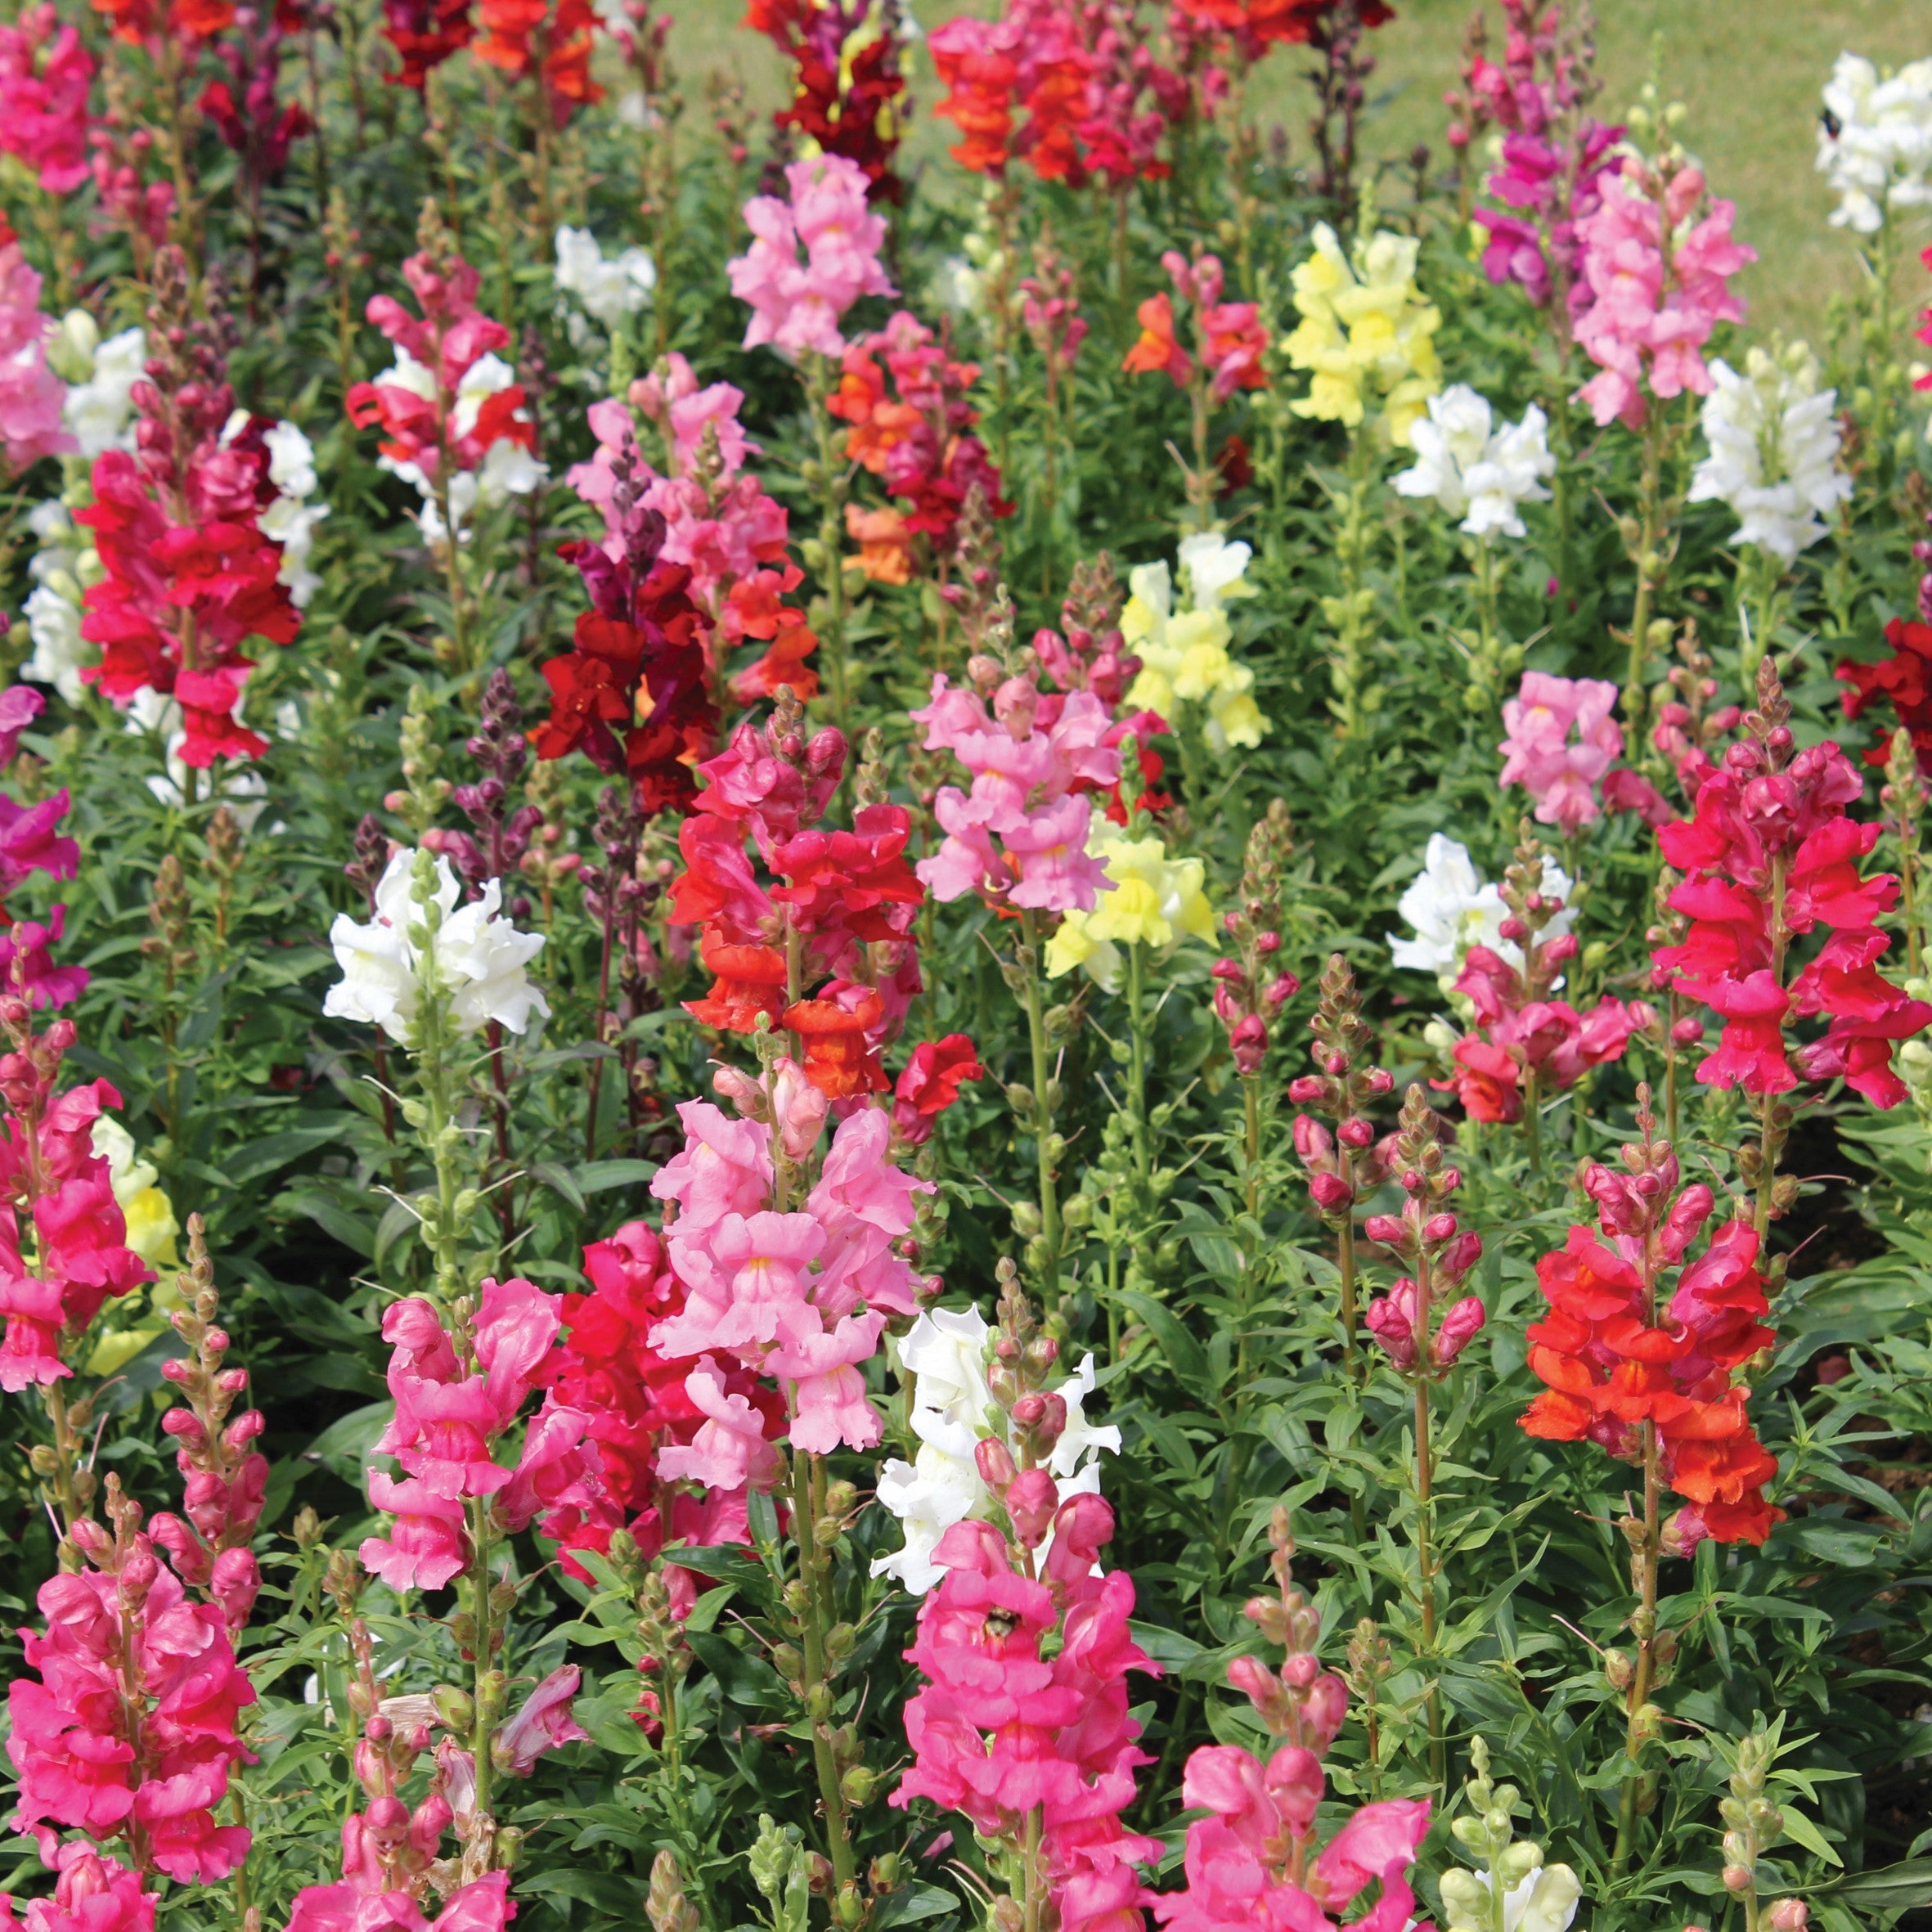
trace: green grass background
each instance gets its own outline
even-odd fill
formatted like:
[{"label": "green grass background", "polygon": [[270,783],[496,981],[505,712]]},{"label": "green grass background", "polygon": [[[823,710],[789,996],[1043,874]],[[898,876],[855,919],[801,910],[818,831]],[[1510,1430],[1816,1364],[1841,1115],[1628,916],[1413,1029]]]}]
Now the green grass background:
[{"label": "green grass background", "polygon": [[[1850,286],[1858,271],[1846,234],[1826,225],[1832,200],[1813,164],[1820,91],[1838,52],[1849,47],[1885,66],[1932,54],[1932,0],[1609,0],[1598,24],[1599,68],[1606,83],[1597,110],[1612,119],[1648,77],[1654,43],[1660,44],[1665,98],[1683,101],[1690,112],[1683,138],[1705,164],[1715,191],[1737,201],[1739,236],[1758,249],[1760,258],[1742,277],[1755,329],[1817,333],[1830,293]],[[1470,9],[1462,0],[1399,0],[1399,18],[1371,38],[1377,61],[1364,146],[1369,154],[1401,156],[1422,140],[1443,155],[1444,90],[1458,80],[1459,40]],[[671,0],[674,57],[694,104],[705,73],[719,70],[742,79],[756,102],[775,105],[781,83],[778,64],[764,42],[739,28],[743,0]],[[1264,69],[1254,95],[1257,118],[1286,124],[1296,153],[1306,155],[1304,53],[1278,49]],[[915,153],[936,155],[952,133],[949,124],[919,115],[910,137]],[[910,0],[917,20],[928,29],[964,7],[937,0]],[[1917,303],[1932,285],[1915,263],[1899,276],[1898,294]],[[932,97],[931,67],[921,52],[912,58],[915,90],[922,106]],[[1491,10],[1491,52],[1500,51],[1500,21]]]}]

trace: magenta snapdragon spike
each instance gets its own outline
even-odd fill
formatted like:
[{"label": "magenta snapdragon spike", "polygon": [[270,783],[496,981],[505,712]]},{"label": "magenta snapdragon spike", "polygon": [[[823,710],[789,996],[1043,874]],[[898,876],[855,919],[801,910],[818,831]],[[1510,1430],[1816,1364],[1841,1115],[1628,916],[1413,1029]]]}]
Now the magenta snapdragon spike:
[{"label": "magenta snapdragon spike", "polygon": [[[461,1694],[380,1696],[369,1630],[359,1615],[348,1627],[357,1670],[348,1692],[350,1706],[362,1724],[351,1759],[363,1808],[348,1813],[342,1824],[343,1876],[339,1881],[303,1887],[293,1900],[286,1932],[500,1932],[517,1909],[508,1896],[509,1873],[474,1871],[474,1775],[470,1758],[448,1737],[434,1741],[438,1726],[464,1725],[472,1714]],[[399,1793],[420,1759],[434,1750],[434,1759],[428,1792],[412,1807]],[[443,1839],[453,1829],[462,1849],[456,1856],[443,1855]],[[425,1908],[434,1893],[443,1895],[443,1908],[433,1919]]]},{"label": "magenta snapdragon spike", "polygon": [[260,1571],[250,1543],[262,1514],[269,1471],[267,1458],[252,1446],[266,1427],[261,1411],[251,1409],[230,1418],[233,1405],[249,1385],[245,1369],[224,1365],[230,1337],[217,1323],[218,1302],[200,1216],[189,1216],[189,1269],[182,1283],[189,1303],[168,1318],[188,1351],[163,1364],[162,1374],[177,1387],[187,1406],[171,1409],[163,1418],[163,1431],[177,1443],[177,1465],[186,1482],[182,1514],[158,1513],[151,1520],[150,1534],[167,1551],[180,1578],[220,1609],[231,1633],[245,1624],[260,1587]]},{"label": "magenta snapdragon spike", "polygon": [[1119,624],[1123,600],[1110,555],[1103,550],[1096,558],[1076,564],[1061,610],[1062,631],[1042,627],[1033,635],[1033,650],[1045,673],[1062,692],[1090,690],[1109,710],[1117,710],[1141,666],[1141,658],[1128,651]]},{"label": "magenta snapdragon spike", "polygon": [[12,25],[0,26],[0,151],[12,155],[34,173],[40,188],[49,195],[68,195],[87,178],[88,99],[96,67],[74,25],[61,23],[52,0],[23,7]]},{"label": "magenta snapdragon spike", "polygon": [[1386,1071],[1369,1063],[1374,1036],[1360,1014],[1360,995],[1345,956],[1332,954],[1319,983],[1319,998],[1309,1026],[1316,1040],[1310,1054],[1318,1071],[1289,1083],[1288,1099],[1335,1123],[1334,1133],[1308,1114],[1297,1115],[1293,1129],[1294,1146],[1307,1176],[1313,1206],[1338,1237],[1341,1317],[1344,1331],[1346,1358],[1353,1370],[1357,1332],[1355,1216],[1359,1206],[1383,1183],[1387,1161],[1367,1112],[1369,1104],[1393,1091],[1393,1078]]},{"label": "magenta snapdragon spike", "polygon": [[254,1688],[235,1660],[225,1613],[218,1605],[194,1603],[142,1526],[142,1510],[109,1474],[105,1503],[107,1526],[83,1517],[68,1530],[80,1566],[49,1579],[37,1595],[47,1630],[25,1637],[25,1662],[38,1678],[19,1678],[11,1685],[9,1755],[21,1782],[15,1826],[35,1835],[46,1862],[59,1867],[61,1830],[82,1830],[100,1844],[123,1840],[133,1870],[144,1876],[160,1872],[181,1883],[209,1884],[233,1872],[249,1849],[246,1827],[216,1822],[236,1762],[252,1759],[235,1731],[238,1712],[255,1701]]},{"label": "magenta snapdragon spike", "polygon": [[1244,1612],[1267,1641],[1287,1651],[1278,1671],[1255,1656],[1242,1656],[1228,1667],[1229,1683],[1248,1698],[1277,1745],[1266,1762],[1241,1746],[1198,1747],[1188,1759],[1181,1790],[1184,1805],[1210,1813],[1188,1826],[1183,1890],[1154,1901],[1155,1917],[1174,1932],[1245,1932],[1260,1925],[1325,1932],[1374,1887],[1373,1903],[1349,1924],[1366,1932],[1405,1932],[1417,1903],[1409,1875],[1430,1822],[1429,1800],[1386,1800],[1364,1804],[1322,1845],[1316,1817],[1326,1790],[1322,1763],[1346,1718],[1348,1688],[1340,1676],[1322,1669],[1318,1655],[1321,1615],[1292,1584],[1292,1541],[1286,1507],[1278,1507],[1269,1530],[1278,1596],[1251,1600]]},{"label": "magenta snapdragon spike", "polygon": [[1136,1593],[1126,1572],[1099,1573],[1098,1557],[1116,1527],[1112,1508],[1097,1494],[1066,1495],[1043,1464],[1067,1421],[1064,1401],[1040,1387],[1057,1351],[1038,1336],[1009,1266],[1002,1272],[1001,1337],[991,1386],[1012,1413],[1017,1455],[995,1437],[978,1445],[977,1470],[1003,1509],[1010,1535],[991,1523],[968,1520],[948,1530],[934,1553],[946,1574],[922,1605],[916,1640],[905,1654],[927,1679],[904,1714],[914,1761],[889,1801],[901,1809],[918,1797],[965,1814],[981,1838],[1000,1843],[1018,1873],[1012,1895],[1022,1921],[1125,1932],[1145,1925],[1141,1907],[1152,1898],[1134,1868],[1161,1856],[1161,1841],[1129,1831],[1121,1816],[1135,1799],[1135,1768],[1152,1760],[1137,1747],[1142,1725],[1130,1712],[1129,1673],[1159,1674],[1128,1631]]}]

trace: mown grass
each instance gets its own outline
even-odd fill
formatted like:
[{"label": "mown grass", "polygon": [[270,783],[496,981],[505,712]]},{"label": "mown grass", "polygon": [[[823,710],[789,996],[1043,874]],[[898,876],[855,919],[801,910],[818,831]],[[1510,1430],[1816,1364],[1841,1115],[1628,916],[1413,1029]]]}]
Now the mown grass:
[{"label": "mown grass", "polygon": [[[1755,326],[1817,335],[1830,294],[1851,286],[1858,269],[1846,236],[1827,224],[1831,198],[1813,167],[1820,89],[1839,51],[1849,47],[1886,65],[1932,53],[1932,7],[1894,0],[1611,0],[1599,25],[1601,110],[1608,115],[1635,97],[1659,49],[1665,94],[1687,105],[1686,140],[1705,162],[1714,187],[1739,204],[1738,231],[1760,254],[1742,281]],[[1370,154],[1400,158],[1422,140],[1441,152],[1445,115],[1440,95],[1455,79],[1467,0],[1407,0],[1398,19],[1374,38],[1377,62],[1364,146]],[[777,100],[779,67],[762,40],[739,29],[742,0],[673,0],[675,57],[696,99],[708,70],[734,74],[766,105]],[[1292,142],[1305,150],[1304,92],[1296,70],[1305,57],[1285,50],[1270,58],[1254,95],[1257,115],[1287,125]],[[941,148],[950,130],[920,115],[911,139],[922,154]],[[911,0],[918,19],[928,29],[961,7]],[[915,85],[922,101],[932,96],[930,64],[914,55]],[[1930,281],[1913,266],[1900,279],[1901,294],[1913,296]]]}]

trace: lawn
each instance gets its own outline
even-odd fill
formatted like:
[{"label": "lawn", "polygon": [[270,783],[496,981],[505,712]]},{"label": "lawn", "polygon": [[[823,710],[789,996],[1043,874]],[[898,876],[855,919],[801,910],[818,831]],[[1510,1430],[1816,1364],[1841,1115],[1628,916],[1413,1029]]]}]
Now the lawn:
[{"label": "lawn", "polygon": [[[1705,161],[1714,186],[1740,204],[1739,232],[1761,256],[1741,282],[1758,325],[1794,333],[1820,331],[1829,294],[1848,286],[1858,269],[1844,233],[1826,225],[1831,200],[1813,164],[1820,88],[1838,52],[1849,47],[1886,65],[1932,53],[1932,10],[1892,0],[1622,0],[1606,11],[1599,35],[1603,113],[1612,114],[1634,97],[1660,48],[1664,92],[1689,108],[1686,139]],[[1422,140],[1441,151],[1444,88],[1453,82],[1467,10],[1458,0],[1413,0],[1375,39],[1378,63],[1366,144],[1370,153],[1400,158]],[[775,101],[780,71],[762,42],[738,29],[741,0],[675,0],[673,44],[682,74],[694,83],[709,69],[735,70],[758,97]],[[1305,117],[1294,53],[1273,56],[1257,92],[1257,113],[1283,122],[1299,143]],[[910,139],[921,154],[941,147],[950,129],[922,116]],[[959,8],[914,0],[921,24],[928,28]],[[932,98],[931,66],[915,56],[915,83],[923,101]],[[1913,294],[1917,283],[1902,278],[1902,293]]]}]

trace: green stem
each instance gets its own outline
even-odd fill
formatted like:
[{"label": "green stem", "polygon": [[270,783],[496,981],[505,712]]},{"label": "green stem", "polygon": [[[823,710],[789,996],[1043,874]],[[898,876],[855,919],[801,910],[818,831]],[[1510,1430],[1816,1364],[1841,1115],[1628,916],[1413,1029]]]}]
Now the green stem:
[{"label": "green stem", "polygon": [[1018,952],[1031,1052],[1043,1260],[1040,1270],[1040,1293],[1049,1313],[1058,1305],[1062,1239],[1061,1220],[1056,1193],[1056,1158],[1050,1092],[1052,1076],[1040,973],[1040,936],[1038,912],[1027,908],[1021,912],[1022,942]]},{"label": "green stem", "polygon": [[[1260,1081],[1259,1074],[1243,1075],[1245,1177],[1247,1211],[1251,1218],[1259,1215],[1261,1189],[1260,1159]],[[1910,919],[1909,896],[1906,916]]]},{"label": "green stem", "polygon": [[1629,640],[1629,653],[1624,698],[1624,710],[1634,730],[1642,727],[1649,631],[1655,598],[1663,585],[1665,564],[1660,550],[1662,474],[1667,429],[1663,408],[1653,398],[1649,406],[1643,433],[1643,455],[1640,493],[1639,536],[1636,555],[1637,585]]},{"label": "green stem", "polygon": [[1129,941],[1126,949],[1127,955],[1126,987],[1129,1013],[1129,1125],[1134,1151],[1137,1190],[1143,1196],[1143,1205],[1151,1209],[1152,1160],[1147,1101],[1147,1032],[1144,1013],[1144,947],[1138,941]]},{"label": "green stem", "polygon": [[[1413,1377],[1418,1590],[1423,1659],[1430,1676],[1427,1702],[1430,1775],[1438,1793],[1446,1790],[1446,1750],[1443,1701],[1436,1673],[1437,1611],[1436,1584],[1437,1568],[1434,1543],[1432,1419],[1426,1351]],[[1431,1329],[1428,1271],[1426,1262],[1418,1267],[1416,1332],[1425,1351]]]},{"label": "green stem", "polygon": [[831,1741],[832,1696],[827,1667],[824,1639],[824,1555],[818,1548],[816,1534],[822,1481],[822,1459],[793,1451],[792,1482],[796,1535],[803,1590],[798,1624],[804,1665],[806,1715],[811,1725],[814,1765],[827,1826],[828,1849],[837,1889],[856,1882],[856,1868],[844,1799]]}]

